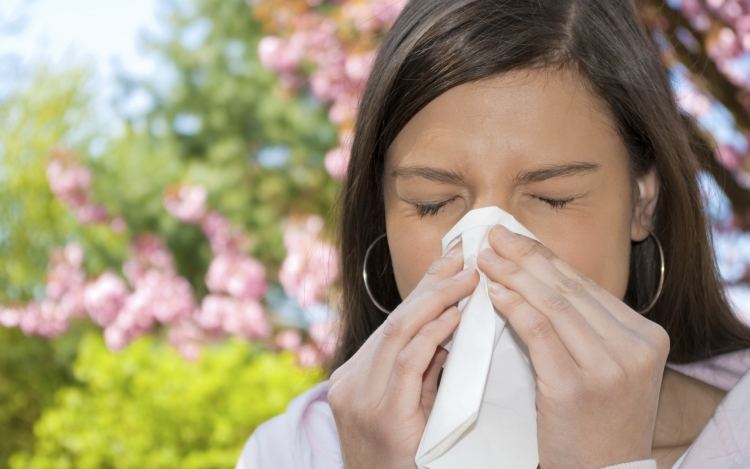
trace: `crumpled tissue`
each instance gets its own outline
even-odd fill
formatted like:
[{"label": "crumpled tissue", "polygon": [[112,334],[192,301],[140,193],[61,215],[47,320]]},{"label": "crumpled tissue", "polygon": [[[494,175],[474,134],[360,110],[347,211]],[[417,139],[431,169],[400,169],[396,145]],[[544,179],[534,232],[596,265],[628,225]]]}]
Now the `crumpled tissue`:
[{"label": "crumpled tissue", "polygon": [[[418,469],[452,469],[461,468],[484,469],[535,469],[538,464],[535,393],[535,375],[527,348],[503,317],[494,307],[489,297],[487,276],[480,271],[480,281],[473,293],[457,303],[463,317],[452,337],[443,344],[449,351],[434,404],[415,458]],[[489,247],[488,236],[493,225],[501,224],[513,232],[537,240],[535,236],[512,216],[498,207],[492,206],[469,211],[442,239],[442,253],[446,253],[461,240],[465,267],[477,267],[477,256],[482,249]]]}]

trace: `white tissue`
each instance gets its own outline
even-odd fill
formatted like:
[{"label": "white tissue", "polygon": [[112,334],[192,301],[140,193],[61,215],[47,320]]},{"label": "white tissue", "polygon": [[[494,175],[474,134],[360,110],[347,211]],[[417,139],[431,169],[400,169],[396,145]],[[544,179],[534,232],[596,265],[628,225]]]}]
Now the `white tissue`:
[{"label": "white tissue", "polygon": [[[415,458],[418,469],[453,469],[460,468],[485,469],[535,469],[538,463],[535,394],[535,376],[527,348],[488,299],[488,278],[480,270],[480,281],[473,294],[457,303],[463,317],[452,338],[444,344],[450,351],[443,372],[435,403],[430,415]],[[465,266],[477,268],[477,256],[482,249],[489,247],[488,234],[494,225],[501,224],[513,232],[537,239],[533,234],[506,212],[497,207],[492,206],[469,211],[442,239],[443,255],[461,240]]]}]

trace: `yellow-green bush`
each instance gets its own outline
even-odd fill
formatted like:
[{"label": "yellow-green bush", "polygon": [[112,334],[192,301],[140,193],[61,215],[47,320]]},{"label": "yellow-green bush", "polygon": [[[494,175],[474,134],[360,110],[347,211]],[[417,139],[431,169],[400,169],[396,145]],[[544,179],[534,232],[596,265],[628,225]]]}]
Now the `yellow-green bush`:
[{"label": "yellow-green bush", "polygon": [[155,339],[143,338],[119,354],[107,350],[100,337],[90,334],[82,341],[74,371],[80,385],[62,388],[55,397],[54,404],[45,410],[34,429],[36,439],[33,454],[19,452],[10,459],[12,469],[95,469],[144,469],[175,468],[188,469],[233,467],[247,438],[258,425],[283,411],[290,400],[324,378],[322,370],[303,370],[295,366],[293,355],[271,353],[240,342],[229,342],[207,349],[201,359],[194,363],[185,362],[173,349]]}]

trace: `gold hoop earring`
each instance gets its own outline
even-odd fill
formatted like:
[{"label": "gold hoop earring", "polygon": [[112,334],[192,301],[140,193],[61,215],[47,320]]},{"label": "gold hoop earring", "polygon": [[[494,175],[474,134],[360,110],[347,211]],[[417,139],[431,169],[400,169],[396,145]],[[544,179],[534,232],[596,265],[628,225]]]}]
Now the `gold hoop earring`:
[{"label": "gold hoop earring", "polygon": [[638,313],[644,315],[649,311],[650,311],[662,294],[665,277],[665,257],[663,249],[661,244],[658,238],[652,230],[648,228],[644,227],[648,232],[650,236],[653,238],[657,245],[660,257],[660,278],[656,294],[649,305],[643,310]]},{"label": "gold hoop earring", "polygon": [[376,243],[382,238],[386,237],[386,233],[383,233],[374,240],[369,246],[366,252],[363,265],[363,272],[362,274],[365,288],[371,300],[377,308],[381,310],[384,314],[389,315],[391,312],[384,307],[375,299],[371,290],[368,283],[367,264],[368,259],[371,251]]}]

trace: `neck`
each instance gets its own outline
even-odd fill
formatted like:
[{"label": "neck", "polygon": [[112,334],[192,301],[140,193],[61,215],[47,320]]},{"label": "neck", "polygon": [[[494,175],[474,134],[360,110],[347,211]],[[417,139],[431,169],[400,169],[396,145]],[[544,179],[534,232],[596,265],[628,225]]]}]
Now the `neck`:
[{"label": "neck", "polygon": [[725,391],[670,369],[666,368],[664,373],[657,412],[656,424],[653,441],[653,450],[664,449],[686,448],[694,441],[711,418],[717,407],[726,395]]}]

